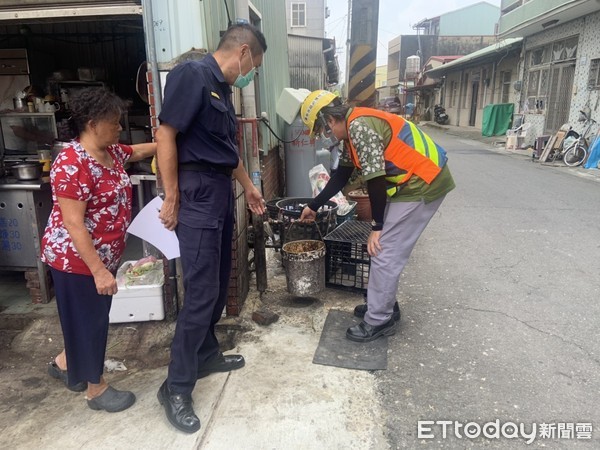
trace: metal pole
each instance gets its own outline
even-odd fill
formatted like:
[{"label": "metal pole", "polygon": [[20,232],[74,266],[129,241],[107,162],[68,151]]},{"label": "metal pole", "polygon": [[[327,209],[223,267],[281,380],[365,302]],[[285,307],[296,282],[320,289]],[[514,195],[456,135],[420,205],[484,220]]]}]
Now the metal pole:
[{"label": "metal pole", "polygon": [[376,90],[375,81],[378,26],[379,0],[352,0],[351,34],[350,63],[348,89],[348,102],[361,106],[375,106]]},{"label": "metal pole", "polygon": [[160,79],[157,62],[155,41],[153,17],[151,0],[142,0],[143,25],[145,32],[145,42],[147,63],[150,68],[152,76],[152,93],[154,97],[154,105],[157,117],[160,113],[162,104],[162,93]]},{"label": "metal pole", "polygon": [[[155,115],[157,118],[161,111],[162,99],[162,95],[161,82],[158,67],[156,50],[152,4],[152,0],[142,0],[142,10],[143,26],[145,38],[146,59],[152,78],[152,97]],[[165,274],[170,282],[165,287],[165,307],[168,320],[175,320],[179,307],[183,300],[183,282],[182,277],[177,277],[177,273],[182,273],[181,262],[179,258],[163,263],[166,267]],[[159,195],[164,192],[159,168],[157,168],[156,182]],[[143,189],[141,183],[137,189]]]},{"label": "metal pole", "polygon": [[[264,224],[262,216],[252,214],[252,222],[255,234],[254,245],[254,257],[256,272],[257,289],[261,294],[266,290],[267,286],[266,258]],[[253,151],[253,136],[251,124],[244,123],[244,140],[248,164],[247,171],[255,187],[261,192],[261,176],[260,159],[258,153],[255,155]],[[255,94],[254,83],[252,83],[242,90],[242,117],[247,118],[257,118],[255,99]],[[248,0],[237,0],[235,3],[236,18],[243,19],[249,22],[249,7]]]}]

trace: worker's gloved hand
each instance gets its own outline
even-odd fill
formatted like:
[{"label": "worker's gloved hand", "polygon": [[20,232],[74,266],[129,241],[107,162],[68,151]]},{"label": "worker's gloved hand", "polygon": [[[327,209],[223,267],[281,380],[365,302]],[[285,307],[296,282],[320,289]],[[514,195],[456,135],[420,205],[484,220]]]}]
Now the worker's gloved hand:
[{"label": "worker's gloved hand", "polygon": [[299,220],[302,222],[310,222],[315,220],[317,215],[316,211],[311,210],[307,205],[303,210],[301,216]]}]

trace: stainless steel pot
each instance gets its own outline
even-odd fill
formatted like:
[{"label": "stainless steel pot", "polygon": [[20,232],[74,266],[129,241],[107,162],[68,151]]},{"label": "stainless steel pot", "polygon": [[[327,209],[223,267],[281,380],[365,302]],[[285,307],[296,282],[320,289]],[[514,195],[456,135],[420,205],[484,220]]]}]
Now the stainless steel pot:
[{"label": "stainless steel pot", "polygon": [[51,158],[52,162],[53,162],[63,149],[69,147],[71,143],[55,140],[51,149]]},{"label": "stainless steel pot", "polygon": [[38,162],[30,161],[25,162],[19,162],[14,164],[10,166],[10,170],[12,174],[12,176],[21,181],[35,180],[41,178],[43,171],[43,164]]}]

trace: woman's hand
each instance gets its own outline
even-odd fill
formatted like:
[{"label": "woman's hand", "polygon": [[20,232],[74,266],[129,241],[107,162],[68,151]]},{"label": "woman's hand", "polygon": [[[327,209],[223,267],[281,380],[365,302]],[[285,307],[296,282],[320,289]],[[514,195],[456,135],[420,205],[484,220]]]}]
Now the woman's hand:
[{"label": "woman's hand", "polygon": [[112,273],[105,268],[93,274],[93,276],[97,291],[99,295],[113,295],[117,293],[118,289],[116,280]]},{"label": "woman's hand", "polygon": [[169,230],[173,230],[177,225],[178,219],[179,199],[171,199],[165,198],[161,206],[159,214],[159,218],[164,226]]},{"label": "woman's hand", "polygon": [[261,194],[257,188],[253,186],[245,188],[245,195],[248,206],[253,213],[259,215],[263,215],[265,211],[265,202]]},{"label": "woman's hand", "polygon": [[379,241],[381,233],[381,231],[371,231],[368,239],[367,248],[369,255],[373,257],[378,255],[382,248]]},{"label": "woman's hand", "polygon": [[299,220],[302,222],[310,222],[316,220],[317,214],[316,212],[311,209],[307,206],[303,209]]}]

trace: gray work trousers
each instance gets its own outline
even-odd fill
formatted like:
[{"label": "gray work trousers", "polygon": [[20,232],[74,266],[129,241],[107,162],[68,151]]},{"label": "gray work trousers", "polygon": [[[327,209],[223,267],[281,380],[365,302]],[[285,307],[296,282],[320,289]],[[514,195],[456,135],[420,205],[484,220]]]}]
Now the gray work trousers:
[{"label": "gray work trousers", "polygon": [[367,296],[368,310],[364,319],[368,324],[375,326],[382,325],[390,320],[397,293],[400,275],[405,266],[418,239],[441,204],[444,196],[429,203],[421,202],[391,202],[387,204],[383,228],[380,238],[380,244],[382,248],[378,255],[371,258]]}]

